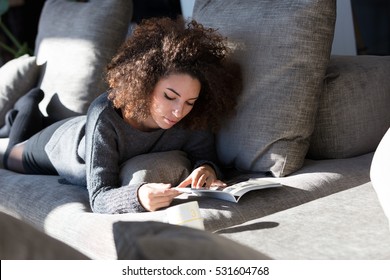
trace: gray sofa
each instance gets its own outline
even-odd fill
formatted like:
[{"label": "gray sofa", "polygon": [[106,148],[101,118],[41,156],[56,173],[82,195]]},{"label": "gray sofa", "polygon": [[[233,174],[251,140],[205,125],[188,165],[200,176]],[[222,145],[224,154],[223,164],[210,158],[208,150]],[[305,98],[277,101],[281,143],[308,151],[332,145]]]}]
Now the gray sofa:
[{"label": "gray sofa", "polygon": [[[144,258],[211,259],[215,258],[314,259],[390,259],[390,238],[389,223],[370,180],[370,168],[375,151],[390,125],[390,57],[358,56],[330,56],[335,20],[335,1],[324,0],[308,1],[241,1],[197,0],[194,9],[194,18],[207,26],[218,28],[220,32],[228,37],[235,51],[233,56],[242,67],[244,82],[243,94],[236,114],[216,136],[218,153],[222,164],[229,171],[228,176],[237,176],[242,179],[263,177],[281,183],[283,187],[249,192],[237,203],[183,194],[174,204],[197,200],[204,220],[205,231],[166,224],[166,209],[155,212],[113,215],[93,213],[90,208],[87,191],[84,187],[66,184],[59,176],[23,175],[0,168],[0,211],[18,219],[12,223],[3,223],[1,227],[22,221],[38,238],[54,238],[77,251],[68,255],[61,249],[60,258],[127,259]],[[101,81],[102,69],[126,36],[131,15],[131,1],[106,1],[92,0],[88,3],[48,0],[42,13],[35,56],[20,58],[5,65],[0,70],[7,73],[8,89],[0,93],[6,97],[1,112],[12,107],[13,102],[29,88],[40,86],[46,94],[41,106],[43,111],[52,118],[61,119],[71,115],[84,113],[89,103],[105,89]],[[21,258],[35,257],[43,255],[25,254]],[[4,151],[7,140],[2,138],[1,146]],[[11,232],[6,239],[13,241]]]}]

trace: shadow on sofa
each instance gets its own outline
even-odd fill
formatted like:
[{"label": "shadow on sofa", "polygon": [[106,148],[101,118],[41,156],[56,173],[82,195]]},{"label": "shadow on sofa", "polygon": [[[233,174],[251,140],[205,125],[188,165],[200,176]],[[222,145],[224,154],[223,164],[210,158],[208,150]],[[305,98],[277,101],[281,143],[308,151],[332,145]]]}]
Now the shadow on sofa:
[{"label": "shadow on sofa", "polygon": [[245,225],[235,226],[230,228],[219,230],[215,233],[221,234],[225,234],[241,232],[257,230],[262,230],[267,229],[274,228],[279,226],[279,223],[275,222],[257,222],[259,223],[254,223],[249,225]]}]

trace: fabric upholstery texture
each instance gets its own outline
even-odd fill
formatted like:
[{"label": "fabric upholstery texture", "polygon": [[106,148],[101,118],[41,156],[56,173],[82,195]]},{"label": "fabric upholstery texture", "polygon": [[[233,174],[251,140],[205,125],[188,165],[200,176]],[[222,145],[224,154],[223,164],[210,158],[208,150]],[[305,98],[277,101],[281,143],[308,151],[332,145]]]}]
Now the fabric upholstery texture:
[{"label": "fabric upholstery texture", "polygon": [[316,159],[343,158],[357,156],[374,151],[385,133],[390,126],[390,83],[388,77],[390,77],[390,57],[360,56],[333,56],[326,73],[326,86],[320,97],[320,103],[315,127],[312,137],[308,157]]},{"label": "fabric upholstery texture", "polygon": [[[0,243],[5,233],[8,239],[15,231],[21,235],[12,236],[15,244],[7,243],[5,248],[26,257],[45,254],[53,247],[53,237],[74,248],[84,256],[95,259],[157,259],[173,258],[198,259],[227,258],[326,259],[390,259],[390,237],[388,224],[374,192],[374,187],[380,200],[383,196],[377,187],[377,167],[387,167],[387,154],[388,132],[375,154],[371,153],[351,158],[323,160],[300,159],[312,128],[313,112],[317,110],[317,92],[325,73],[320,74],[327,59],[329,27],[334,23],[333,12],[327,10],[336,1],[314,0],[309,1],[199,0],[194,13],[206,23],[210,22],[235,41],[241,49],[234,58],[244,64],[245,90],[237,116],[218,137],[220,153],[227,164],[254,171],[270,171],[276,176],[291,175],[280,178],[266,178],[281,183],[285,187],[255,191],[246,194],[237,204],[210,198],[201,198],[185,194],[175,199],[173,205],[193,200],[198,200],[206,231],[200,231],[166,224],[166,211],[114,215],[92,213],[86,188],[68,184],[58,176],[24,175],[0,169],[0,211],[21,219],[3,222],[0,214]],[[47,0],[48,6],[55,2],[63,8],[59,16],[46,21],[46,25],[54,26],[67,16],[65,32],[72,33],[83,14],[69,11],[84,7],[84,3]],[[123,166],[122,175],[123,183],[133,179],[130,174],[135,167],[130,160]],[[350,86],[342,78],[328,76],[327,85],[338,89],[337,83],[343,83],[345,88]],[[378,61],[378,71],[369,77],[379,84],[385,84],[388,75],[376,80],[384,66]],[[99,10],[124,1],[92,1]],[[144,168],[134,179],[139,180],[159,175]],[[62,73],[68,84],[83,84],[84,80]],[[105,47],[114,31],[110,30],[101,39],[99,49]],[[85,67],[81,68],[68,56],[74,67],[68,68],[67,72],[82,73]],[[353,61],[353,70],[358,75],[361,61]],[[229,242],[226,238],[257,250],[258,254],[247,248]],[[376,86],[368,80],[364,85],[366,96],[370,91],[369,86]],[[335,67],[339,62],[346,68],[342,62],[349,63],[347,58],[333,61]],[[50,74],[50,79],[62,81],[63,77]],[[152,160],[152,157],[141,161],[146,168]],[[89,25],[85,25],[83,37],[88,38]],[[300,161],[304,161],[302,168],[293,172]],[[91,52],[80,52],[80,56],[96,55]],[[71,51],[60,43],[62,53]],[[389,116],[380,106],[377,112]],[[315,56],[315,50],[321,52],[322,56]],[[221,239],[210,232],[227,237]],[[370,183],[370,162],[373,187]],[[368,112],[363,109],[361,119]],[[389,198],[386,183],[385,194]],[[181,246],[185,246],[185,250],[177,250]],[[363,63],[366,70],[369,64]],[[256,177],[260,174],[247,174]],[[0,146],[7,142],[0,141]]]},{"label": "fabric upholstery texture", "polygon": [[167,151],[169,152],[154,153],[137,156],[125,162],[121,167],[120,177],[121,179],[122,185],[127,185],[131,183],[141,183],[146,182],[153,183],[158,182],[168,184],[175,186],[188,177],[191,171],[191,163],[187,158],[185,153],[181,151]]},{"label": "fabric upholstery texture", "polygon": [[38,79],[41,67],[38,66],[36,62],[36,57],[27,55],[16,58],[8,62],[0,68],[0,127],[4,125],[4,119],[5,115],[13,106],[18,99],[25,94],[31,89],[36,86]]},{"label": "fabric upholstery texture", "polygon": [[283,211],[233,227],[217,231],[218,234],[248,246],[266,254],[272,259],[287,260],[373,260],[390,259],[390,230],[386,227],[387,222],[374,191],[370,183],[366,183],[298,206],[287,210]]},{"label": "fabric upholstery texture", "polygon": [[335,23],[335,1],[324,0],[310,1],[260,1],[256,0],[240,1],[217,1],[199,0],[195,4],[193,17],[206,26],[215,28],[230,40],[235,50],[234,59],[240,64],[243,74],[243,93],[240,98],[237,115],[229,120],[217,137],[217,148],[222,163],[244,171],[261,172],[269,172],[278,177],[285,176],[299,169],[302,165],[309,146],[309,138],[313,130],[320,92],[322,91],[323,79],[329,59]]},{"label": "fabric upholstery texture", "polygon": [[188,259],[196,260],[225,259],[253,259],[268,259],[267,256],[231,240],[205,231],[191,229],[183,226],[178,226],[155,222],[116,222],[113,226],[114,237],[119,259],[151,259],[164,260],[169,259],[173,260]]},{"label": "fabric upholstery texture", "polygon": [[38,64],[44,65],[40,86],[45,93],[45,97],[40,106],[41,111],[55,120],[63,119],[70,116],[86,113],[90,103],[99,95],[104,92],[107,88],[104,82],[104,69],[127,35],[129,23],[132,16],[132,1],[122,0],[111,1],[97,0],[91,0],[87,2],[74,2],[62,0],[47,0],[44,6],[40,18],[35,50]]},{"label": "fabric upholstery texture", "polygon": [[[113,225],[117,222],[131,222],[144,221],[167,222],[166,211],[164,210],[154,212],[134,213],[115,215],[92,213],[89,203],[88,193],[85,187],[65,184],[59,176],[29,175],[17,175],[9,170],[0,169],[0,211],[6,212],[22,219],[37,228],[73,247],[89,258],[97,259],[118,259],[116,240],[113,235]],[[177,198],[172,205],[197,200],[200,206],[200,211],[204,221],[206,231],[211,232],[234,226],[278,212],[289,209],[325,196],[367,183],[369,179],[369,169],[372,158],[372,153],[358,158],[321,161],[307,160],[303,168],[292,175],[282,178],[267,178],[281,183],[286,186],[281,188],[268,189],[251,192],[242,197],[239,204],[208,198],[192,196],[184,194]]]},{"label": "fabric upholstery texture", "polygon": [[0,212],[0,223],[1,227],[0,236],[0,260],[19,260],[33,259],[44,260],[61,260],[88,259],[84,255],[58,240],[51,237],[36,229],[30,225],[9,215]]}]

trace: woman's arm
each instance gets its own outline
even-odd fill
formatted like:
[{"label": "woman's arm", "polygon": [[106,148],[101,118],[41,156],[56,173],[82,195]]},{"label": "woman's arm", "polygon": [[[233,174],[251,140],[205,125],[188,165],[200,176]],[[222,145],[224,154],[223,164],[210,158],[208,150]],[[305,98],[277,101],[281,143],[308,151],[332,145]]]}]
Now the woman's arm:
[{"label": "woman's arm", "polygon": [[206,131],[193,131],[191,134],[186,144],[184,149],[194,166],[192,173],[183,181],[177,187],[185,187],[191,184],[193,188],[198,188],[216,186],[223,187],[227,185],[220,180],[222,177],[222,173],[217,164],[217,157],[215,147],[214,135],[210,132]]},{"label": "woman's arm", "polygon": [[88,112],[87,119],[85,136],[86,178],[91,207],[94,212],[103,213],[116,213],[141,212],[146,210],[140,204],[137,197],[137,192],[142,183],[122,186],[120,179],[120,157],[118,143],[118,136],[115,123],[116,120],[113,115],[116,112],[107,106],[107,97],[103,95],[93,102]]}]

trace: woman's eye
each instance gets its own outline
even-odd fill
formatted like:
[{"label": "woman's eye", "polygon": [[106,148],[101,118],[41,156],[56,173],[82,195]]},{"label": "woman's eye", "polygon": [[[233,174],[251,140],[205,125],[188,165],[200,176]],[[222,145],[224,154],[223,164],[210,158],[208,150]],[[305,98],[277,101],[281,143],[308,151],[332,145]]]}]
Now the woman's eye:
[{"label": "woman's eye", "polygon": [[169,96],[164,92],[164,97],[169,100],[173,100],[176,99]]},{"label": "woman's eye", "polygon": [[186,105],[193,106],[194,106],[195,103],[189,102],[185,102],[188,104]]}]

